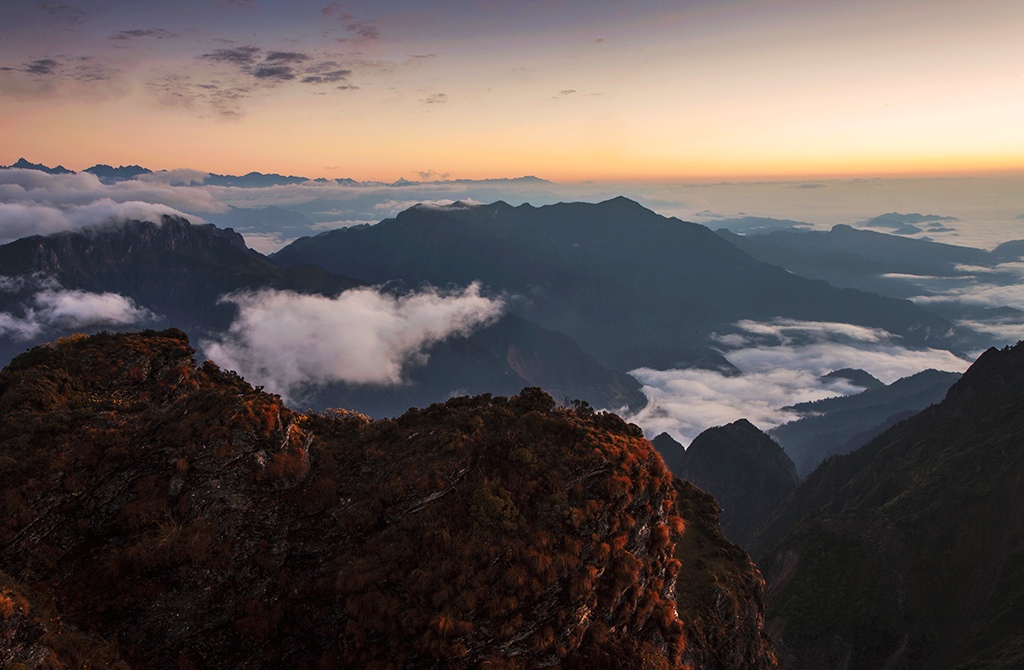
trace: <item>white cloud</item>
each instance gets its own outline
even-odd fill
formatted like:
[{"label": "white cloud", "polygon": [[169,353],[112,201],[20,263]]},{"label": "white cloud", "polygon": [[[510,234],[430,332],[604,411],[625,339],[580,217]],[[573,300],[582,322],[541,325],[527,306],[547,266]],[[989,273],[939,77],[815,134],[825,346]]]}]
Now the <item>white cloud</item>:
[{"label": "white cloud", "polygon": [[[137,201],[115,202],[107,197],[82,205],[60,206],[14,203],[0,203],[0,245],[19,238],[34,235],[45,235],[97,225],[115,224],[129,220],[141,220],[160,223],[162,215],[189,217],[182,212],[164,205]],[[191,217],[193,223],[203,223],[202,219]]]},{"label": "white cloud", "polygon": [[[7,312],[0,312],[0,335],[6,335],[22,340],[30,339],[40,334],[45,328],[56,327],[73,329],[97,325],[122,326],[148,321],[155,318],[150,311],[137,305],[129,298],[113,293],[94,293],[76,290],[66,290],[55,287],[39,291],[28,304],[21,307],[22,316]],[[13,283],[9,288],[16,290],[23,286]],[[42,285],[55,286],[52,281],[44,281]]]},{"label": "white cloud", "polygon": [[109,200],[118,203],[138,202],[158,204],[185,212],[227,212],[227,206],[219,200],[214,192],[207,188],[169,185],[157,181],[127,180],[108,185],[104,184],[93,174],[86,172],[52,175],[41,171],[29,169],[1,169],[0,174],[0,202],[47,206],[63,209]]},{"label": "white cloud", "polygon": [[779,411],[786,406],[837,395],[846,395],[863,390],[842,379],[820,381],[821,376],[840,368],[860,368],[888,384],[929,368],[962,372],[970,363],[945,350],[905,348],[886,331],[841,323],[776,320],[765,323],[742,321],[735,325],[743,332],[717,338],[718,342],[740,347],[726,353],[727,358],[742,374],[729,377],[713,371],[690,369],[662,371],[642,368],[631,372],[644,386],[650,405],[628,419],[643,426],[649,437],[665,431],[686,446],[704,429],[746,418],[765,431],[797,417]]},{"label": "white cloud", "polygon": [[333,298],[271,290],[232,294],[223,299],[239,306],[240,314],[222,339],[202,343],[206,355],[223,367],[234,369],[252,382],[262,384],[288,398],[306,388],[333,382],[388,385],[401,384],[404,366],[424,363],[427,359],[426,348],[453,335],[465,335],[501,316],[503,302],[482,296],[479,285],[473,284],[460,293],[446,294],[433,290],[395,297],[373,288],[350,289]]}]

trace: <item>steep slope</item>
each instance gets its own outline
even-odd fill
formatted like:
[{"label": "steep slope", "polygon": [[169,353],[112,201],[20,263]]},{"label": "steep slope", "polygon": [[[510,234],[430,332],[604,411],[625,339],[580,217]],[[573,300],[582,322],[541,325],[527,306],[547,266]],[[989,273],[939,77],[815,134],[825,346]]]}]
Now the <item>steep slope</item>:
[{"label": "steep slope", "polygon": [[686,524],[686,530],[676,546],[676,555],[682,565],[677,580],[677,603],[688,642],[683,658],[695,670],[772,670],[780,667],[774,644],[764,629],[764,611],[767,605],[767,594],[763,578],[747,554],[741,548],[727,540],[719,523],[719,506],[714,497],[688,482],[676,479],[680,513]]},{"label": "steep slope", "polygon": [[1024,344],[1009,349],[986,351],[948,392],[944,401],[899,424],[851,454],[829,458],[790,497],[756,540],[772,596],[769,625],[785,648],[788,668],[981,668],[1017,668],[1024,662],[1024,448]]},{"label": "steep slope", "polygon": [[721,522],[723,532],[731,541],[747,549],[754,533],[787,495],[796,489],[799,479],[793,463],[777,443],[744,418],[728,425],[710,428],[698,435],[686,449],[667,436],[658,436],[653,443],[666,460],[679,462],[672,470],[677,476],[694,484],[714,497],[722,507]]},{"label": "steep slope", "polygon": [[[713,535],[716,521],[702,516],[700,497],[691,503],[637,429],[612,415],[561,408],[535,388],[511,398],[460,398],[377,423],[347,411],[303,416],[210,363],[196,365],[184,333],[172,330],[128,335],[77,336],[31,350],[0,372],[0,572],[50,593],[59,617],[22,625],[19,646],[0,639],[0,658],[35,648],[38,668],[58,624],[83,640],[110,640],[129,667],[168,668],[372,667],[682,667],[683,657],[731,659],[732,649],[712,648],[726,640],[765,668],[777,667],[759,626],[763,610],[757,573],[740,552],[706,572],[699,552],[680,552],[676,541],[687,536],[677,505],[684,505],[689,522]],[[690,590],[676,579],[681,567],[698,583],[738,584],[736,591]],[[703,546],[712,556],[728,553],[728,543],[711,537]],[[11,614],[26,615],[19,590]],[[680,620],[675,598],[689,597]],[[743,616],[722,621],[727,610]],[[683,627],[695,635],[687,645]]]},{"label": "steep slope", "polygon": [[463,285],[479,279],[490,289],[516,295],[515,311],[545,327],[567,334],[595,357],[623,370],[643,365],[663,368],[683,365],[704,345],[710,332],[726,332],[737,319],[769,319],[778,317],[854,323],[884,328],[914,343],[950,343],[951,324],[909,303],[832,287],[823,282],[807,280],[753,259],[702,226],[662,217],[623,197],[598,204],[570,203],[536,208],[527,204],[515,208],[502,202],[474,207],[460,203],[448,207],[416,206],[374,226],[331,231],[312,238],[302,238],[272,256],[280,264],[314,263],[329,270],[373,282],[400,281],[412,286],[422,283]]},{"label": "steep slope", "polygon": [[840,396],[813,402],[803,403],[786,408],[805,416],[770,430],[769,434],[779,442],[796,465],[798,473],[804,477],[831,455],[849,453],[896,423],[943,399],[950,386],[961,376],[957,373],[926,370],[881,387],[850,396]]}]

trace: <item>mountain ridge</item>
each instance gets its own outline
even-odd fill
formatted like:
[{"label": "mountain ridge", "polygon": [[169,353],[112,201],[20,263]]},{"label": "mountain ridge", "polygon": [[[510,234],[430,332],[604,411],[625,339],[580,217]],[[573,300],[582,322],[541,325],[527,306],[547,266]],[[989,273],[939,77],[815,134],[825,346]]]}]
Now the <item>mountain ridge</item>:
[{"label": "mountain ridge", "polygon": [[[5,514],[0,521],[0,572],[54,594],[60,618],[12,619],[20,643],[11,652],[61,659],[48,626],[62,626],[79,641],[116,640],[116,657],[106,667],[178,668],[352,666],[477,667],[481,662],[514,667],[683,667],[684,663],[714,659],[716,668],[779,668],[763,628],[764,583],[744,553],[722,539],[706,496],[673,479],[638,429],[613,415],[563,407],[535,388],[510,397],[457,398],[375,423],[355,413],[300,414],[209,362],[197,364],[184,332],[170,331],[69,337],[18,356],[0,375],[0,476]],[[0,593],[22,618],[38,600],[0,574]],[[683,517],[700,533],[679,544],[687,532]]]}]

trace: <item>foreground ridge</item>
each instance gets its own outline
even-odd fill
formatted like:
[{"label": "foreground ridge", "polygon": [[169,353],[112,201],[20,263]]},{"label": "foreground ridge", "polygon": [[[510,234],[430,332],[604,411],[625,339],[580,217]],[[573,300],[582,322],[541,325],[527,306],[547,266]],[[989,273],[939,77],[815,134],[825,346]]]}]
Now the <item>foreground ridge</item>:
[{"label": "foreground ridge", "polygon": [[[681,667],[695,659],[729,656],[687,643],[685,638],[753,640],[764,667],[775,667],[770,644],[758,631],[764,584],[741,551],[737,579],[761,594],[731,594],[752,616],[721,634],[689,632],[704,619],[677,606],[677,574],[714,581],[696,558],[700,551],[720,552],[722,540],[703,540],[691,556],[679,554],[684,528],[675,481],[639,430],[611,414],[562,407],[535,388],[510,398],[459,398],[377,422],[343,410],[317,415],[300,414],[209,361],[198,366],[184,333],[171,331],[70,337],[22,354],[0,373],[0,486],[4,492],[0,539],[0,661],[38,667],[89,662],[91,667],[479,667]],[[721,629],[722,594],[702,586],[691,599]],[[684,511],[690,523],[709,523],[692,504]]]}]

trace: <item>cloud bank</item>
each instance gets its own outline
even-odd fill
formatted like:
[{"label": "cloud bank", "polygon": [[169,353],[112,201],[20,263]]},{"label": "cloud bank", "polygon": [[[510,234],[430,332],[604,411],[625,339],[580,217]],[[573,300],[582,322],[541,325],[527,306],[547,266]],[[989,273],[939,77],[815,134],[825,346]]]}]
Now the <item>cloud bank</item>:
[{"label": "cloud bank", "polygon": [[[51,287],[38,292],[28,304],[21,306],[20,315],[12,312],[0,312],[0,336],[8,336],[20,340],[29,340],[39,335],[47,328],[75,329],[93,326],[124,326],[152,320],[156,317],[148,310],[139,306],[131,299],[115,293],[93,293],[77,290],[65,290],[51,282],[43,282]],[[19,290],[24,282],[10,280],[0,283],[0,291]]]},{"label": "cloud bank", "polygon": [[52,175],[29,169],[0,169],[0,244],[31,235],[45,235],[97,225],[133,220],[143,220],[159,223],[163,215],[182,216],[196,223],[204,223],[203,217],[187,213],[167,202],[183,205],[195,211],[220,211],[228,208],[212,199],[210,194],[202,189],[188,189],[147,182],[128,181],[113,185],[104,185],[93,174]]},{"label": "cloud bank", "polygon": [[260,383],[288,399],[310,388],[336,382],[356,384],[400,385],[406,366],[426,363],[428,347],[451,336],[466,335],[500,317],[504,303],[481,295],[478,283],[458,293],[443,293],[431,290],[395,297],[373,288],[350,289],[333,298],[272,290],[231,294],[223,299],[239,306],[240,314],[222,338],[202,343],[207,356],[223,367],[234,369],[254,383]]},{"label": "cloud bank", "polygon": [[811,322],[779,319],[769,322],[741,321],[735,325],[739,332],[717,338],[719,343],[733,349],[724,354],[743,374],[729,377],[714,371],[695,369],[659,370],[640,368],[629,373],[641,382],[650,404],[628,419],[642,426],[649,438],[665,431],[686,446],[703,430],[745,417],[764,431],[798,417],[780,410],[786,406],[833,396],[854,394],[863,390],[843,379],[821,380],[822,375],[840,368],[861,368],[887,384],[930,368],[962,373],[970,363],[947,351],[931,349],[912,350],[898,344],[897,338],[882,330],[839,323]]}]

